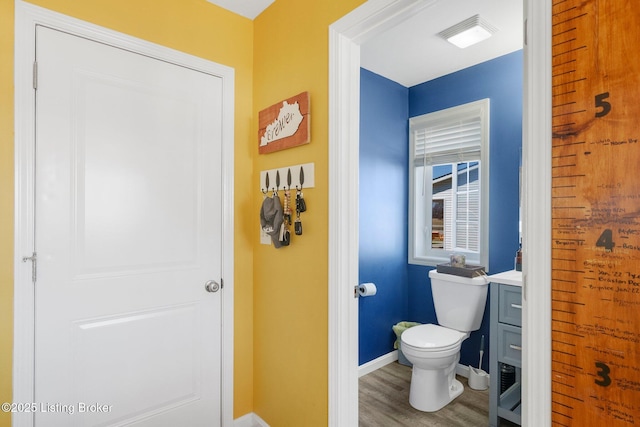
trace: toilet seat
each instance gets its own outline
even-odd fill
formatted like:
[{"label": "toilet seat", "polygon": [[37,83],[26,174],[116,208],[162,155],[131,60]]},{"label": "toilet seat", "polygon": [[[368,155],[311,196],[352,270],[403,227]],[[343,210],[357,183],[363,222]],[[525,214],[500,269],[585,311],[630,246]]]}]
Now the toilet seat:
[{"label": "toilet seat", "polygon": [[412,327],[404,331],[401,336],[402,345],[411,347],[422,352],[439,352],[459,348],[466,335],[465,333],[437,325],[431,324],[425,324]]}]

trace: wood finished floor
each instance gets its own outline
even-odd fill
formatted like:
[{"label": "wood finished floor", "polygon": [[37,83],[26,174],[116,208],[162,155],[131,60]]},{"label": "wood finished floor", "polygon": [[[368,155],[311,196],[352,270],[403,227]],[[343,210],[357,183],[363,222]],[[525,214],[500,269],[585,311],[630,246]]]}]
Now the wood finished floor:
[{"label": "wood finished floor", "polygon": [[[488,427],[488,409],[489,395],[488,391],[479,391],[469,388],[466,378],[458,376],[465,388],[464,392],[459,397],[439,411],[432,413],[420,412],[409,405],[409,394],[411,375],[411,368],[394,362],[360,378],[359,383],[359,427],[392,427],[396,426],[417,427]],[[517,425],[504,420],[500,427],[513,427]]]}]

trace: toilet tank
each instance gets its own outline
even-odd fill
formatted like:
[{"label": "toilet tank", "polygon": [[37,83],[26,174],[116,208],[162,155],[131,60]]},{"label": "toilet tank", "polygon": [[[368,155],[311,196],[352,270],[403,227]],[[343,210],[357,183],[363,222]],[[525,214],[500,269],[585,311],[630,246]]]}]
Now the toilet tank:
[{"label": "toilet tank", "polygon": [[471,332],[479,329],[482,321],[487,298],[489,279],[485,276],[480,276],[469,278],[443,273],[439,273],[435,270],[430,270],[429,275],[431,282],[432,293],[437,319],[439,325],[463,332]]}]

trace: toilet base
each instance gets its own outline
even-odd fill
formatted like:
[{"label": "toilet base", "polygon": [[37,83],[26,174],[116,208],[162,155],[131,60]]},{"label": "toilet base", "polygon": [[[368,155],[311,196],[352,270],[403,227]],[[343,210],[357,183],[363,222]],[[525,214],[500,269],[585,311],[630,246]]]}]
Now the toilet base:
[{"label": "toilet base", "polygon": [[463,393],[464,387],[461,382],[455,379],[455,369],[437,370],[428,370],[417,368],[414,363],[410,389],[410,402],[411,406],[418,410],[426,412],[434,412],[441,409]]}]

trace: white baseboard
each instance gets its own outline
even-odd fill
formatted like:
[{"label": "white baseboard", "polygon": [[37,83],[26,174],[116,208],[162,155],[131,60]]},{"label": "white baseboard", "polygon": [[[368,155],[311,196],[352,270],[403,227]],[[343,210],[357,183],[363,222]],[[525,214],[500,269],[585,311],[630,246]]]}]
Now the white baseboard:
[{"label": "white baseboard", "polygon": [[383,367],[386,365],[398,360],[398,351],[394,350],[373,360],[363,364],[359,366],[358,371],[358,376],[360,377]]},{"label": "white baseboard", "polygon": [[271,427],[255,413],[250,413],[234,420],[233,427]]},{"label": "white baseboard", "polygon": [[[359,366],[358,371],[358,376],[361,377],[365,375],[383,367],[388,364],[392,363],[398,360],[398,350],[393,351],[361,365]],[[469,376],[469,366],[460,364],[456,365],[456,374],[468,378]]]},{"label": "white baseboard", "polygon": [[456,368],[456,374],[464,377],[467,378],[469,377],[469,366],[458,364]]}]

